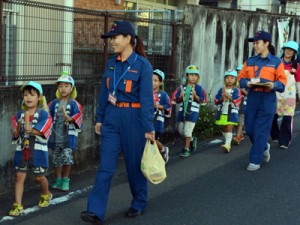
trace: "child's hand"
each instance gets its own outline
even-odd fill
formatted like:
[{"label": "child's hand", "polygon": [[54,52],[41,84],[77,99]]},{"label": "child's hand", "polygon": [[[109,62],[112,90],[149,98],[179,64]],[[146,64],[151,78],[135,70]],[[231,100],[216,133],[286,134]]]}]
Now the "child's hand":
[{"label": "child's hand", "polygon": [[32,126],[30,125],[29,116],[30,116],[28,111],[26,111],[24,116],[25,124],[24,129],[25,127],[25,132],[28,134],[32,133]]},{"label": "child's hand", "polygon": [[184,98],[184,92],[182,90],[179,97],[181,98]]},{"label": "child's hand", "polygon": [[195,89],[194,87],[192,90],[192,93],[193,97],[197,96]]},{"label": "child's hand", "polygon": [[184,86],[180,85],[180,91],[181,89],[180,98],[184,98],[184,94],[183,87]]},{"label": "child's hand", "polygon": [[11,131],[12,134],[14,138],[17,138],[19,135],[19,133],[16,128],[12,128]]},{"label": "child's hand", "polygon": [[157,108],[159,106],[159,102],[154,100],[154,108]]},{"label": "child's hand", "polygon": [[61,106],[61,110],[62,112],[67,125],[69,125],[70,122],[73,122],[73,120],[67,113],[64,106]]},{"label": "child's hand", "polygon": [[245,88],[241,88],[241,92],[246,96],[248,95],[248,92]]},{"label": "child's hand", "polygon": [[230,101],[232,101],[232,99],[231,95],[230,95],[227,93],[225,93],[226,99]]},{"label": "child's hand", "polygon": [[158,110],[164,110],[164,106],[162,105],[158,105],[160,104],[156,105],[155,109],[156,108]]},{"label": "child's hand", "polygon": [[21,130],[22,118],[20,118],[17,123],[17,126],[16,127],[12,127],[11,131],[14,138],[20,137],[19,136],[19,134]]},{"label": "child's hand", "polygon": [[26,125],[25,123],[25,133],[30,134],[32,133],[33,129],[31,125]]},{"label": "child's hand", "polygon": [[101,135],[101,131],[102,123],[96,123],[95,128],[95,133],[99,135]]},{"label": "child's hand", "polygon": [[64,115],[64,118],[67,123],[72,122],[73,122],[73,120],[70,116],[66,115]]},{"label": "child's hand", "polygon": [[225,101],[227,100],[225,89],[223,86],[222,91],[222,96],[221,94],[223,101]]}]

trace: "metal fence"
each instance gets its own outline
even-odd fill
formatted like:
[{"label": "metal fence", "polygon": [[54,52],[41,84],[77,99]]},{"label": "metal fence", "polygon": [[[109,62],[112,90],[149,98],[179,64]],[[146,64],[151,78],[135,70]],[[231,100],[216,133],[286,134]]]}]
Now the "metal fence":
[{"label": "metal fence", "polygon": [[[3,9],[1,17],[2,19],[2,24],[0,32],[2,39],[0,63],[2,78],[3,82],[0,85],[16,85],[27,80],[34,80],[44,83],[50,83],[54,81],[63,69],[70,72],[78,83],[90,83],[99,82],[108,57],[112,54],[112,50],[108,45],[107,41],[103,41],[99,36],[109,30],[112,21],[125,19],[130,21],[135,27],[139,36],[143,39],[147,56],[154,68],[158,68],[162,70],[166,73],[166,77],[170,78],[175,71],[175,61],[176,33],[177,23],[166,17],[169,13],[168,11],[146,12],[131,12],[123,11],[115,12],[87,10],[24,0],[4,0],[2,5]],[[156,13],[156,19],[149,14]]]}]

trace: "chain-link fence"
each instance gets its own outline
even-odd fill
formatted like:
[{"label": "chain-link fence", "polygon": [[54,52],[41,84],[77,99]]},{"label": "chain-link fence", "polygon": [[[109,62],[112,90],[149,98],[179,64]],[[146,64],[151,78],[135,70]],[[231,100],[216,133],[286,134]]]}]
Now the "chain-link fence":
[{"label": "chain-link fence", "polygon": [[[107,60],[112,52],[107,43],[99,37],[110,29],[112,21],[125,19],[130,21],[135,27],[138,35],[142,37],[144,43],[147,57],[154,67],[163,70],[169,79],[174,74],[175,66],[175,50],[176,40],[174,31],[177,23],[170,20],[166,15],[171,12],[165,11],[157,11],[151,12],[141,11],[129,12],[123,11],[115,12],[87,10],[24,0],[4,0],[2,15],[2,29],[0,32],[2,36],[2,44],[0,53],[2,53],[1,68],[2,77],[3,81],[0,85],[15,85],[21,83],[18,81],[36,80],[42,83],[50,83],[56,80],[62,70],[67,70],[72,74],[77,82],[82,83],[90,83],[99,82]],[[156,16],[149,16],[152,12]]]}]

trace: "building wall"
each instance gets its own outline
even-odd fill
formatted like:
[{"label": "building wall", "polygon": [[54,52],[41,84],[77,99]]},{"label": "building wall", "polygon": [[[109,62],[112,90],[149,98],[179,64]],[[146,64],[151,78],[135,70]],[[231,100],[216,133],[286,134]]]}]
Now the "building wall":
[{"label": "building wall", "polygon": [[[99,161],[99,152],[100,136],[95,134],[94,130],[94,126],[96,122],[96,110],[100,88],[100,84],[99,81],[94,84],[84,84],[76,85],[78,96],[76,100],[83,106],[83,128],[81,133],[79,133],[78,144],[78,148],[74,153],[74,164],[72,168],[72,172],[85,170],[93,166],[98,165]],[[1,146],[0,150],[1,154],[0,161],[0,194],[8,193],[8,192],[12,193],[14,185],[14,176],[13,159],[16,146],[11,143],[12,136],[10,131],[11,125],[11,117],[16,114],[20,107],[22,99],[19,85],[14,87],[1,87],[0,98],[0,124],[2,128],[0,131],[0,140]],[[174,108],[173,116],[166,119],[164,141],[168,142],[173,140],[177,137],[175,133],[176,116],[175,115],[175,105]],[[50,101],[54,99],[56,89],[54,85],[43,85],[44,94],[49,103]],[[46,175],[49,179],[51,183],[54,171],[54,167],[51,161],[51,151],[49,151],[49,169]],[[178,84],[173,81],[166,81],[165,84],[167,88],[165,90],[170,94],[174,91]],[[34,179],[29,178],[26,184],[35,185]]]},{"label": "building wall", "polygon": [[[7,29],[10,34],[5,39],[7,47],[4,54],[14,56],[15,61],[8,62],[4,63],[6,68],[14,68],[14,77],[33,76],[50,76],[53,74],[59,74],[61,70],[71,68],[64,68],[61,66],[57,66],[63,63],[71,64],[72,47],[72,26],[73,15],[71,13],[45,8],[44,6],[36,7],[30,7],[19,4],[14,4],[4,3],[4,9],[9,6],[9,10],[5,12]],[[59,5],[63,5],[64,1],[60,0],[51,1],[49,0],[45,0],[41,3],[50,3]],[[11,75],[11,70],[7,69],[5,73],[6,76]],[[13,37],[12,33],[13,29],[17,29]],[[14,84],[14,82],[7,82],[6,85]],[[21,82],[16,82],[16,84],[21,84]],[[16,65],[23,65],[21,66],[14,66]]]},{"label": "building wall", "polygon": [[264,10],[267,12],[278,13],[279,9],[280,2],[276,0],[238,0],[238,4],[237,4],[239,9],[246,10],[254,11],[259,10]]},{"label": "building wall", "polygon": [[223,8],[230,8],[231,6],[231,1],[225,1],[227,2],[219,1],[218,3],[218,7]]},{"label": "building wall", "polygon": [[287,1],[285,11],[285,13],[293,15],[300,15],[300,2],[298,1],[299,2],[295,1]]},{"label": "building wall", "polygon": [[[97,135],[94,132],[96,110],[100,83],[96,83],[92,85],[76,85],[78,93],[77,100],[83,105],[83,129],[79,136],[78,148],[74,153],[75,164],[73,165],[74,170],[83,170],[94,164],[99,160],[99,150],[98,145],[101,137]],[[16,146],[11,144],[11,138],[12,138],[10,130],[11,126],[11,117],[16,114],[20,107],[22,99],[19,85],[14,87],[1,87],[0,98],[0,122],[2,129],[0,129],[1,156],[0,159],[0,193],[11,192],[14,184],[14,179],[13,158]],[[56,89],[54,85],[43,85],[44,94],[49,103],[50,101],[54,99]],[[53,173],[53,166],[51,162],[51,151],[49,151],[49,157],[50,167],[47,176]]]},{"label": "building wall", "polygon": [[[275,47],[277,53],[279,53],[280,47],[278,37],[277,19],[287,18],[279,15],[273,15],[254,12],[249,12],[220,9],[214,9],[202,6],[187,6],[184,11],[185,24],[189,25],[183,30],[183,35],[179,44],[177,50],[179,56],[181,56],[181,61],[177,63],[179,65],[177,74],[183,74],[186,66],[190,64],[195,64],[200,67],[201,77],[201,83],[208,93],[212,93],[209,99],[212,99],[216,93],[218,88],[223,87],[223,76],[226,69],[235,68],[253,54],[252,48],[253,44],[248,42],[248,37],[252,37],[256,31],[261,30],[270,31],[273,40],[272,43]],[[289,39],[300,42],[300,21],[299,17],[294,16],[290,16],[290,34]]]},{"label": "building wall", "polygon": [[115,5],[115,0],[74,0],[74,7],[79,8],[85,9],[100,10],[123,10],[124,8],[124,0],[120,0],[121,4],[117,5],[116,3]]}]

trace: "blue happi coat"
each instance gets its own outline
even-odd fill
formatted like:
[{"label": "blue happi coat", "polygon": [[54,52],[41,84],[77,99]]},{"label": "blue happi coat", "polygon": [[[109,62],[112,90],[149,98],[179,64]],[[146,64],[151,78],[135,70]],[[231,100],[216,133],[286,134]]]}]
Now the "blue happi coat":
[{"label": "blue happi coat", "polygon": [[165,117],[170,117],[171,115],[171,103],[170,99],[168,95],[165,91],[160,90],[159,92],[155,93],[155,95],[157,95],[159,103],[159,105],[163,105],[164,106],[164,110],[159,110],[155,108],[154,111],[155,118],[154,121],[155,132],[162,133],[164,132],[164,123]]},{"label": "blue happi coat", "polygon": [[[30,125],[35,129],[43,134],[43,136],[38,136],[30,134],[25,134],[25,122],[24,118],[25,112],[24,110],[20,110],[17,115],[12,118],[12,126],[17,128],[17,124],[20,118],[21,120],[21,129],[18,138],[13,140],[13,144],[17,144],[16,151],[14,157],[14,166],[18,167],[22,166],[25,161],[29,161],[27,162],[34,167],[41,167],[48,168],[48,148],[47,144],[51,131],[52,119],[47,111],[38,107],[36,111],[33,116],[30,116]],[[27,154],[28,159],[24,159],[26,158],[24,148],[25,150],[25,142],[28,141],[29,148]]]},{"label": "blue happi coat", "polygon": [[[239,112],[239,106],[242,100],[242,95],[240,89],[236,87],[234,87],[231,91],[230,95],[232,99],[233,100],[229,103],[228,112],[226,112],[226,115],[228,115],[228,121],[230,122],[234,122],[238,123],[239,121],[239,116],[238,118]],[[216,96],[215,97],[214,102],[218,107],[216,115],[216,120],[219,120],[221,116],[223,108],[223,100],[222,96],[223,88],[220,88]]]},{"label": "blue happi coat", "polygon": [[[207,101],[206,93],[202,86],[198,84],[196,84],[195,87],[195,91],[197,95],[200,99],[200,102],[196,102],[198,101],[192,96],[192,91],[190,94],[189,99],[188,106],[186,110],[186,115],[184,118],[184,98],[183,100],[180,104],[180,107],[177,119],[178,122],[188,121],[193,122],[197,122],[199,116],[200,106],[201,104],[205,104]],[[177,90],[175,97],[177,99],[180,97],[181,91],[185,92],[186,88],[187,85],[185,84],[180,87]]]},{"label": "blue happi coat", "polygon": [[[69,124],[65,127],[67,134],[64,138],[64,147],[66,148],[70,148],[73,150],[77,149],[78,133],[81,132],[81,131],[83,119],[82,118],[82,107],[78,101],[71,99],[69,99],[66,109],[65,109],[67,114],[72,118],[74,122]],[[53,121],[53,131],[49,141],[49,145],[52,149],[53,144],[55,143],[56,135],[55,130],[56,132],[56,121],[58,120],[57,113],[59,109],[60,100],[58,99],[54,99],[49,105],[49,109],[51,117],[52,115]]]}]

